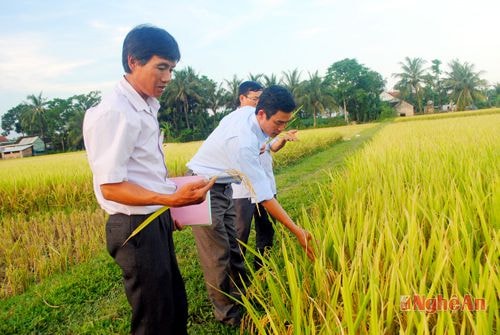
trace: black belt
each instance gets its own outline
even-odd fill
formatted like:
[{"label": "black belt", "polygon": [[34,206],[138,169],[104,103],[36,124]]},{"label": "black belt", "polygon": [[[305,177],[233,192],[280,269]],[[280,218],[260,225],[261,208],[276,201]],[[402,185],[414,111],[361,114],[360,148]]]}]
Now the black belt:
[{"label": "black belt", "polygon": [[[113,217],[128,218],[133,217],[142,218],[146,218],[155,213],[153,211],[152,213],[146,214],[127,214],[121,213],[111,214],[108,216]],[[170,209],[169,209],[163,213],[162,212],[162,216],[164,213],[169,213]]]}]

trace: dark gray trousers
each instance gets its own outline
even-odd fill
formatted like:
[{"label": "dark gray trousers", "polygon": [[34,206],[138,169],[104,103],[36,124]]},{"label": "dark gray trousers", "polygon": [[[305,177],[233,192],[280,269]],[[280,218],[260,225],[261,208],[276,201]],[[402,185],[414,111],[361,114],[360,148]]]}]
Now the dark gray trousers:
[{"label": "dark gray trousers", "polygon": [[[251,228],[252,218],[254,219],[256,234],[256,250],[262,255],[264,254],[265,250],[271,248],[273,244],[274,232],[273,222],[264,207],[260,203],[258,211],[256,204],[251,202],[251,198],[243,198],[239,199],[233,199],[236,212],[236,222],[237,238],[245,244],[248,244],[249,237]],[[254,267],[257,271],[262,265],[258,258],[254,257]],[[242,245],[241,246],[242,252],[245,253],[246,248]]]},{"label": "dark gray trousers", "polygon": [[146,219],[148,215],[129,215],[120,214],[110,215],[106,227],[106,236],[108,252],[115,260],[122,270],[126,295],[132,308],[131,334],[187,334],[187,325],[188,309],[186,293],[183,280],[178,267],[172,236],[173,225],[170,217],[170,213],[168,210],[153,221],[137,235],[131,239],[123,246],[122,245],[135,228]]},{"label": "dark gray trousers", "polygon": [[[254,215],[254,219],[256,234],[256,250],[260,253],[258,254],[264,255],[265,251],[273,246],[274,233],[275,233],[273,225],[275,221],[267,212],[265,208],[259,203],[259,212],[255,208]],[[261,268],[262,264],[258,257],[254,257],[254,269],[257,270]]]},{"label": "dark gray trousers", "polygon": [[[244,243],[244,244],[248,244],[248,241],[251,229],[251,225],[253,216],[256,209],[256,204],[251,202],[251,198],[241,198],[237,199],[233,199],[236,215],[236,223],[237,239]],[[247,249],[242,245],[240,246],[244,255]]]},{"label": "dark gray trousers", "polygon": [[204,275],[208,295],[214,307],[215,318],[220,321],[232,324],[239,323],[241,316],[241,307],[225,294],[239,298],[244,289],[243,284],[248,282],[243,259],[236,237],[235,222],[235,211],[232,199],[232,191],[231,184],[214,184],[210,191],[212,226],[193,226],[192,230],[194,235],[201,265]]}]

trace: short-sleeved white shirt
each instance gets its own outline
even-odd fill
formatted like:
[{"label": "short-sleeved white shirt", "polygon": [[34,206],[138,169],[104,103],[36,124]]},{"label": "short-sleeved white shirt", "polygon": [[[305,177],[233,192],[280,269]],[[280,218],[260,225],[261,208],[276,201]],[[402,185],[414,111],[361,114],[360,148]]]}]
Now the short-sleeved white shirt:
[{"label": "short-sleeved white shirt", "polygon": [[[259,159],[262,167],[263,168],[268,179],[272,190],[273,194],[277,194],[277,189],[273,169],[273,159],[272,155],[270,151],[270,147],[273,142],[266,144],[263,153],[259,155]],[[252,198],[250,193],[243,184],[232,184],[233,194],[233,199]],[[254,203],[254,198],[250,200]]]},{"label": "short-sleeved white shirt", "polygon": [[273,159],[272,154],[270,148],[271,142],[268,146],[267,144],[265,150],[260,156],[260,161],[263,168],[269,180],[271,188],[273,192],[273,194],[277,194],[277,190],[275,178],[273,170]]},{"label": "short-sleeved white shirt", "polygon": [[[191,160],[187,164],[188,168],[197,174],[209,177],[222,175],[226,170],[235,169],[242,172],[249,178],[256,195],[256,202],[272,199],[274,194],[271,189],[269,181],[261,164],[259,158],[260,149],[269,137],[263,132],[258,123],[255,113],[255,107],[248,106],[237,109],[222,119],[218,127],[211,133]],[[231,179],[225,179],[221,178],[220,182],[231,182]]]},{"label": "short-sleeved white shirt", "polygon": [[123,77],[111,93],[103,98],[100,104],[86,111],[83,127],[84,140],[88,159],[93,175],[93,185],[97,200],[101,207],[109,214],[115,214],[120,213],[129,215],[138,214],[150,214],[162,206],[130,206],[107,200],[102,195],[99,185],[127,181],[137,184],[149,190],[166,194],[173,194],[176,189],[175,184],[169,180],[162,147],[162,143],[157,116],[160,105],[156,98],[150,97],[145,101]]}]

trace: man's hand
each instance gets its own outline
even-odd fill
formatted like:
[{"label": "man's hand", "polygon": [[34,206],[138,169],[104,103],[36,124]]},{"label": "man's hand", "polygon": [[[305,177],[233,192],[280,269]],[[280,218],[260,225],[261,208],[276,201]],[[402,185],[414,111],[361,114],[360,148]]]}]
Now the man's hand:
[{"label": "man's hand", "polygon": [[207,193],[210,188],[214,185],[216,179],[215,177],[208,180],[201,180],[185,184],[178,189],[173,195],[175,199],[171,207],[179,207],[191,205],[200,203],[204,201]]},{"label": "man's hand", "polygon": [[289,142],[290,141],[296,141],[298,140],[297,135],[298,130],[297,129],[293,129],[293,130],[286,131],[282,137],[285,141]]},{"label": "man's hand", "polygon": [[311,261],[315,261],[315,255],[312,243],[312,237],[310,233],[306,230],[301,228],[298,228],[297,232],[295,234],[300,244],[305,251],[306,251],[307,255]]},{"label": "man's hand", "polygon": [[284,146],[287,142],[298,141],[298,139],[297,135],[298,131],[297,129],[293,129],[288,131],[281,134],[280,135],[276,141],[272,143],[270,147],[271,151],[276,152],[283,148]]}]

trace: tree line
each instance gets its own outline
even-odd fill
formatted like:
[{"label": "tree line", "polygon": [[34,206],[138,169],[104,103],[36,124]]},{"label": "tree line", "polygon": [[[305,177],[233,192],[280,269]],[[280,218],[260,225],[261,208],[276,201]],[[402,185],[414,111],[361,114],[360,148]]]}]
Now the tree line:
[{"label": "tree line", "polygon": [[[222,118],[238,105],[238,86],[244,80],[255,80],[265,87],[276,84],[283,85],[291,91],[301,109],[296,115],[293,127],[304,128],[339,125],[351,122],[363,123],[394,115],[393,111],[380,98],[386,83],[381,75],[359,63],[356,59],[345,59],[331,64],[324,77],[317,72],[307,74],[307,78],[302,79],[302,73],[297,69],[282,72],[280,79],[274,74],[249,74],[246,79],[239,78],[235,75],[231,79],[218,83],[204,75],[199,75],[191,66],[178,70],[160,98],[161,106],[158,119],[167,141],[191,141],[205,139]],[[392,75],[400,80],[395,85],[401,98],[413,104],[418,112],[423,113],[423,104],[453,103],[461,110],[475,106],[482,107],[500,106],[500,83],[489,89],[486,81],[481,78],[482,72],[476,72],[473,65],[455,60],[450,63],[448,72],[442,72],[440,60],[433,60],[431,67],[426,68],[424,59],[407,57],[400,65],[402,71]],[[101,94],[98,90],[87,94],[77,95],[64,99],[47,100],[41,94],[28,96],[25,101],[8,111],[2,116],[1,124],[5,137],[12,131],[29,136],[39,135],[51,151],[83,150],[82,124],[85,111],[100,102]]]}]

